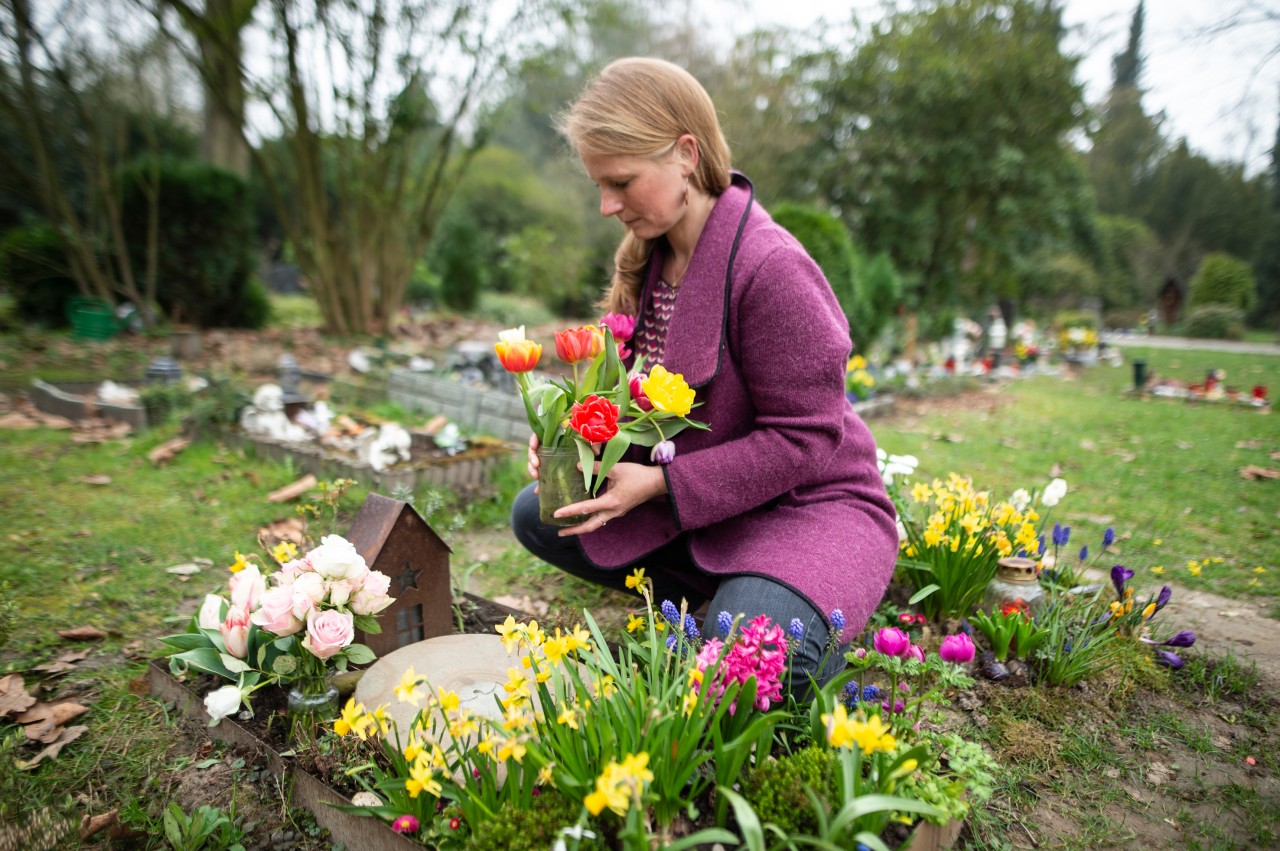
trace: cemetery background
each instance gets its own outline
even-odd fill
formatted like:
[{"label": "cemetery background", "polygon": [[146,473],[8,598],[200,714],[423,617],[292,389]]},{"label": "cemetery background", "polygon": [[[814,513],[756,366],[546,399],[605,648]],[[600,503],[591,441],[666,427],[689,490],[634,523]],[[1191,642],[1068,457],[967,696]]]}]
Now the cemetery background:
[{"label": "cemetery background", "polygon": [[[43,703],[69,699],[37,740],[0,721],[0,843],[22,822],[62,836],[84,831],[89,845],[158,848],[163,804],[187,814],[213,800],[255,847],[324,847],[328,844],[304,814],[286,809],[281,789],[252,753],[232,752],[172,716],[139,679],[155,637],[220,584],[236,552],[253,550],[258,529],[291,519],[290,509],[264,498],[298,483],[303,462],[285,451],[273,460],[216,436],[226,416],[258,384],[278,377],[281,355],[327,377],[325,392],[375,425],[401,419],[428,432],[404,397],[389,402],[391,366],[418,357],[442,360],[457,342],[485,348],[499,329],[522,324],[547,340],[559,314],[588,316],[618,233],[597,219],[591,188],[562,153],[547,118],[577,91],[590,67],[622,53],[649,53],[680,61],[706,83],[723,114],[737,164],[754,178],[767,205],[820,261],[850,319],[866,375],[851,369],[848,390],[895,408],[872,425],[882,447],[917,455],[923,476],[968,475],[997,495],[1062,476],[1071,483],[1061,516],[1098,559],[1125,561],[1148,584],[1175,584],[1178,612],[1202,634],[1185,669],[1172,676],[1130,669],[1066,694],[1002,691],[998,686],[957,695],[955,724],[989,745],[1007,770],[989,808],[975,814],[961,842],[970,847],[1254,847],[1275,844],[1277,452],[1273,419],[1226,396],[1280,388],[1274,354],[1134,346],[1133,335],[1152,332],[1273,342],[1280,321],[1280,137],[1263,172],[1219,162],[1169,135],[1144,101],[1143,4],[1136,5],[1104,99],[1086,104],[1055,9],[1027,1],[947,0],[887,16],[875,31],[856,26],[744,36],[728,48],[703,41],[693,7],[655,13],[639,3],[576,3],[565,18],[523,2],[465,57],[440,48],[446,30],[409,0],[388,7],[412,38],[404,62],[366,65],[384,30],[370,24],[372,3],[346,5],[327,30],[306,3],[87,4],[86,14],[48,18],[22,0],[4,7],[0,77],[0,501],[10,527],[0,541],[1,672],[25,676]],[[510,544],[505,505],[523,480],[519,462],[495,474],[494,495],[424,490],[415,482],[417,505],[452,547],[456,588],[502,598],[541,617],[567,617],[589,606],[610,629],[626,622],[625,602],[549,572]],[[196,406],[194,396],[158,385],[145,394],[158,427],[129,435],[108,423],[78,428],[23,406],[21,396],[35,376],[51,384],[140,380],[162,355],[214,382]],[[285,89],[286,75],[239,61],[241,48],[296,59],[305,83]],[[1142,359],[1172,398],[1136,398],[1131,360]],[[1112,367],[1093,343],[1110,330],[1124,355]],[[279,124],[260,134],[244,119],[252,110],[271,110]],[[353,488],[334,522],[343,530],[367,488]],[[1223,26],[1274,26],[1274,17],[1223,16]],[[167,408],[203,426],[190,444]],[[356,73],[319,81],[314,69],[339,63]],[[339,109],[309,99],[329,84]],[[1111,527],[1117,540],[1103,555],[1095,543]]]}]

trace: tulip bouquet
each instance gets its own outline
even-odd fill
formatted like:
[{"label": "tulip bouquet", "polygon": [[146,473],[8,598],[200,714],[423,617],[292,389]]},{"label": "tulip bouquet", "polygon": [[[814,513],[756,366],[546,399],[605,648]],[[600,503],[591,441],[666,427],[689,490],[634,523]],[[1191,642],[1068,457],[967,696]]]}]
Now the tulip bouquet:
[{"label": "tulip bouquet", "polygon": [[314,693],[334,670],[346,670],[348,665],[372,663],[375,654],[365,645],[354,643],[356,628],[375,635],[381,631],[375,616],[392,603],[387,575],[370,569],[353,545],[342,536],[328,535],[309,553],[299,556],[293,544],[283,544],[272,550],[272,559],[281,569],[266,573],[255,562],[237,554],[231,572],[227,597],[209,594],[186,632],[161,639],[170,649],[170,669],[177,677],[195,669],[235,683],[212,692],[205,701],[212,725],[250,703],[250,694],[266,685],[280,681]]},{"label": "tulip bouquet", "polygon": [[[523,326],[502,332],[494,348],[504,368],[515,374],[531,428],[545,450],[575,445],[585,488],[594,495],[610,470],[632,446],[651,447],[650,461],[667,464],[676,456],[672,438],[687,427],[707,429],[707,425],[687,418],[694,405],[695,394],[681,375],[671,373],[658,363],[647,369],[641,356],[628,371],[623,361],[629,354],[626,345],[634,331],[634,318],[610,313],[599,324],[569,329],[555,333],[555,351],[560,360],[572,367],[572,375],[535,383],[529,377],[541,358],[542,345],[526,338]],[[597,451],[601,469],[593,474]]]}]

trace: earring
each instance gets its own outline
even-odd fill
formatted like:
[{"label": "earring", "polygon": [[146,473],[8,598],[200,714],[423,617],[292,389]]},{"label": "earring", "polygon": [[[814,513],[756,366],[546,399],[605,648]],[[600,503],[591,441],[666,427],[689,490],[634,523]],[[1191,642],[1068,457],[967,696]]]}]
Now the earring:
[{"label": "earring", "polygon": [[684,182],[684,195],[683,200],[684,206],[688,206],[689,202],[688,194],[689,192],[689,177],[685,175]]}]

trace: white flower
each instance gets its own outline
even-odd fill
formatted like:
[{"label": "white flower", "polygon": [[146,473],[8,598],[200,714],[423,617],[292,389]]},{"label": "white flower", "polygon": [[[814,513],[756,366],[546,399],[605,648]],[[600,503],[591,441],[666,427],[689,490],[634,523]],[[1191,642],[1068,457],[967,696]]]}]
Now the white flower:
[{"label": "white flower", "polygon": [[1015,509],[1020,512],[1024,511],[1030,504],[1031,500],[1031,494],[1025,489],[1020,488],[1013,493],[1009,501]]},{"label": "white flower", "polygon": [[584,838],[595,838],[596,834],[580,825],[562,828],[560,838],[559,836],[553,846],[552,851],[567,851],[567,847],[564,839],[566,836],[580,841]]},{"label": "white flower", "polygon": [[201,629],[218,629],[223,621],[221,610],[224,601],[219,595],[207,594],[197,616],[197,623]]},{"label": "white flower", "polygon": [[918,459],[911,455],[887,455],[887,461],[878,464],[883,479],[886,487],[892,485],[895,476],[911,476],[919,465]]},{"label": "white flower", "polygon": [[1055,507],[1065,495],[1067,491],[1067,484],[1063,478],[1054,478],[1045,489],[1041,497],[1041,504],[1047,507]]},{"label": "white flower", "polygon": [[239,688],[234,685],[226,685],[210,693],[204,700],[206,710],[211,718],[208,726],[215,726],[224,718],[236,713],[241,705],[242,696]]},{"label": "white flower", "polygon": [[308,556],[316,572],[325,579],[362,581],[369,570],[363,557],[348,540],[338,535],[329,535],[322,538],[321,545],[310,552]]},{"label": "white flower", "polygon": [[899,542],[907,540],[908,535],[904,524],[900,518],[896,518],[896,524]]},{"label": "white flower", "polygon": [[514,328],[505,330],[499,333],[499,340],[507,344],[526,341],[525,326],[523,325]]}]

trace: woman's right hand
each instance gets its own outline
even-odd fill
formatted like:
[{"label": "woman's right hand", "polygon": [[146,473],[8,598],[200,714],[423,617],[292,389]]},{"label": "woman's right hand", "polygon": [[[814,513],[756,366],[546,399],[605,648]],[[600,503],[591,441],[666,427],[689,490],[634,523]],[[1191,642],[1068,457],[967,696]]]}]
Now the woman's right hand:
[{"label": "woman's right hand", "polygon": [[532,434],[529,441],[527,464],[527,470],[531,478],[537,480],[539,477],[539,467],[538,450],[540,446],[540,442],[536,434]]}]

